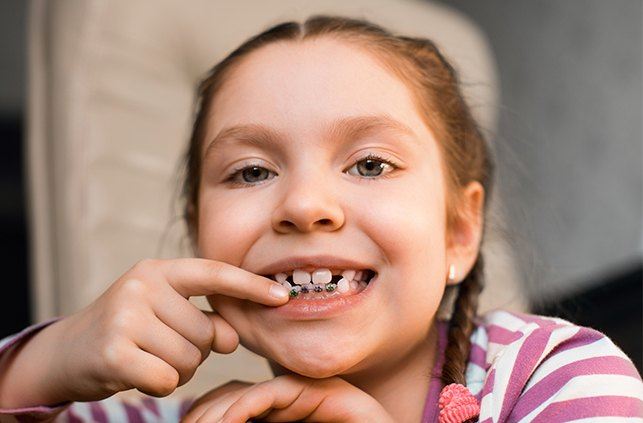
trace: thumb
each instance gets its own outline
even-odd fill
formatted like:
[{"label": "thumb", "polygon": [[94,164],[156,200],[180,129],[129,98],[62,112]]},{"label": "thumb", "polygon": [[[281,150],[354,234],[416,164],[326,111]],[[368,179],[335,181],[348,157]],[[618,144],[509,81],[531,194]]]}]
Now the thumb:
[{"label": "thumb", "polygon": [[234,352],[239,344],[239,337],[236,331],[220,314],[215,311],[203,311],[212,322],[215,328],[214,337],[212,341],[211,350],[218,353],[227,354]]}]

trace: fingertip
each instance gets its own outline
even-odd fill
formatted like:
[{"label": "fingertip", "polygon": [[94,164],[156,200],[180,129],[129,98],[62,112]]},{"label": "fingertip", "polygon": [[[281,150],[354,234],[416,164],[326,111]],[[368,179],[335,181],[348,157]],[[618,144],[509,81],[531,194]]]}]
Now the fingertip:
[{"label": "fingertip", "polygon": [[269,289],[269,295],[274,298],[281,300],[288,300],[290,294],[288,289],[282,285],[277,283],[272,283]]}]

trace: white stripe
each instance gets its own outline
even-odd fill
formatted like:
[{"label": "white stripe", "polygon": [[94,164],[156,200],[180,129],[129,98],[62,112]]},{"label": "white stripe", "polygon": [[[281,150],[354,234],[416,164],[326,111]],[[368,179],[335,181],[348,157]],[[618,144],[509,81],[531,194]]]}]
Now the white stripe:
[{"label": "white stripe", "polygon": [[553,403],[559,402],[572,399],[610,395],[617,395],[631,397],[631,393],[638,394],[641,399],[643,396],[643,384],[639,379],[627,376],[619,375],[585,375],[574,377],[550,397],[522,419],[518,423],[530,422],[548,406]]},{"label": "white stripe", "polygon": [[503,401],[502,400],[505,396],[510,377],[516,363],[519,361],[518,354],[521,348],[528,336],[534,330],[540,328],[537,324],[531,323],[523,327],[524,335],[519,339],[506,346],[504,350],[500,351],[497,359],[492,366],[495,370],[494,388],[493,386],[494,395],[498,400],[493,402],[493,420],[497,421],[500,415]]},{"label": "white stripe", "polygon": [[591,375],[580,375],[573,378],[564,385],[564,390],[557,395],[555,402],[588,397],[611,396],[622,396],[643,399],[643,382],[639,379],[634,377],[616,374],[593,374]]},{"label": "white stripe", "polygon": [[164,422],[177,421],[179,420],[180,406],[180,398],[166,398],[161,401],[157,401],[157,407],[159,410],[160,417],[159,421]]},{"label": "white stripe", "polygon": [[491,414],[493,402],[493,392],[489,392],[481,399],[480,406],[480,410],[479,421],[483,421],[493,416]]},{"label": "white stripe", "polygon": [[524,389],[525,392],[556,370],[571,363],[589,358],[608,356],[616,356],[631,361],[620,349],[619,350],[609,338],[605,337],[598,340],[592,343],[566,350],[546,359],[536,370],[531,377],[529,382]]},{"label": "white stripe", "polygon": [[493,324],[497,326],[500,326],[508,330],[516,332],[521,330],[528,323],[507,311],[503,310],[496,310],[485,315],[485,321],[489,324]]},{"label": "white stripe", "polygon": [[469,362],[466,369],[465,375],[466,385],[474,396],[478,394],[483,388],[487,373],[483,368],[473,362]]},{"label": "white stripe", "polygon": [[80,418],[84,422],[93,422],[94,420],[91,413],[90,406],[88,402],[73,402],[67,411],[67,413],[69,409],[73,411],[74,415]]},{"label": "white stripe", "polygon": [[107,422],[124,422],[128,421],[127,414],[123,405],[123,399],[117,395],[115,395],[101,401],[100,403],[107,417]]}]

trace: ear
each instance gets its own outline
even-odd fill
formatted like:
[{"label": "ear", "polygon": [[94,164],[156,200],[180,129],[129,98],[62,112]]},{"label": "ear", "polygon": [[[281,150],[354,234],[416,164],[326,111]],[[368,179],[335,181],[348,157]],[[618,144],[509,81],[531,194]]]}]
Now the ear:
[{"label": "ear", "polygon": [[[454,222],[450,232],[447,235],[447,242],[445,279],[448,285],[453,285],[461,282],[470,271],[475,263],[479,252],[484,220],[484,198],[485,194],[484,189],[478,181],[472,181],[463,189],[462,204],[458,206],[459,213]],[[448,280],[449,267],[452,263],[455,267],[455,274],[454,281]]]}]

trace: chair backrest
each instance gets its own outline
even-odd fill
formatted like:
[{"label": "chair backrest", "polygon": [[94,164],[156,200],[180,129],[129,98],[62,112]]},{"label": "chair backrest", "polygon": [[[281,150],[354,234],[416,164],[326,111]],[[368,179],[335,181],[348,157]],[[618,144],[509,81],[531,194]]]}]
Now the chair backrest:
[{"label": "chair backrest", "polygon": [[[177,167],[189,135],[196,84],[206,71],[245,39],[272,24],[291,19],[302,20],[315,13],[340,14],[366,18],[403,34],[428,37],[436,41],[460,72],[466,96],[483,128],[492,133],[496,125],[497,82],[492,53],[481,32],[466,18],[452,10],[430,2],[402,0],[245,0],[225,1],[191,0],[188,5],[180,0],[32,0],[30,5],[29,48],[28,169],[32,258],[32,300],[34,321],[73,313],[97,298],[110,284],[137,261],[147,257],[173,257],[189,255],[183,223],[175,220],[181,214],[172,201],[177,185]],[[488,296],[481,296],[481,310],[499,307],[524,311],[525,303],[511,256],[501,239],[490,234],[484,247],[487,252]],[[231,379],[261,380],[271,376],[265,361],[240,347],[233,355],[218,357],[214,366],[210,357],[193,380],[174,394],[198,393]],[[494,217],[503,215],[498,198],[492,204]],[[203,297],[190,299],[203,308],[209,308]]]}]

